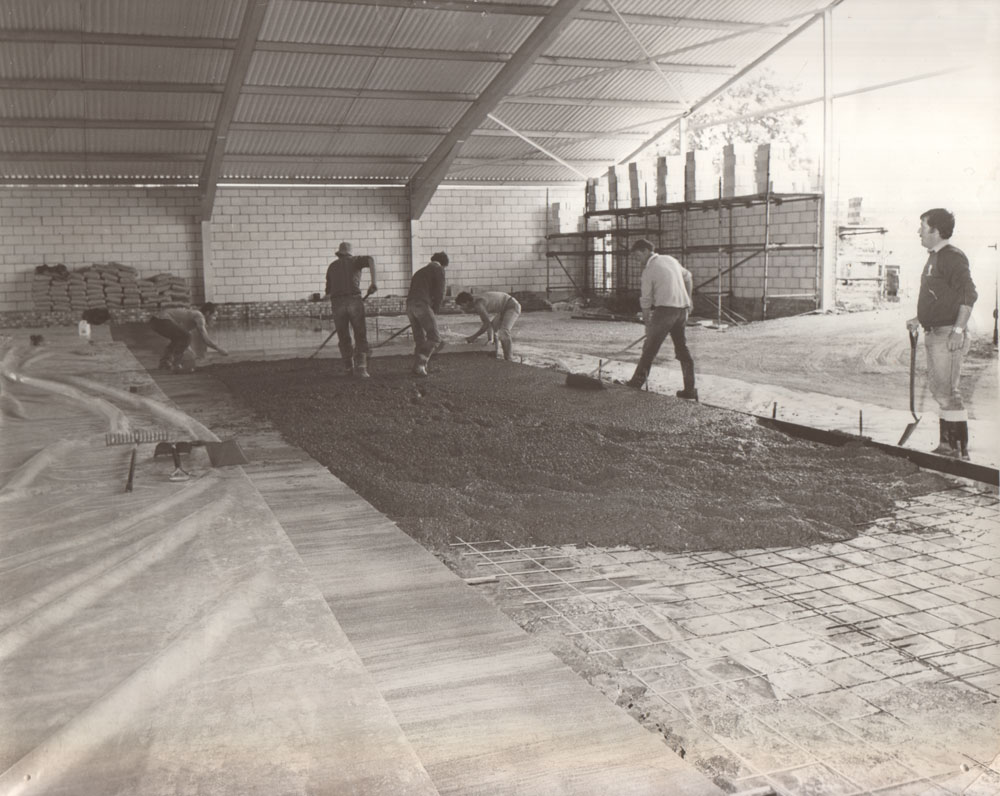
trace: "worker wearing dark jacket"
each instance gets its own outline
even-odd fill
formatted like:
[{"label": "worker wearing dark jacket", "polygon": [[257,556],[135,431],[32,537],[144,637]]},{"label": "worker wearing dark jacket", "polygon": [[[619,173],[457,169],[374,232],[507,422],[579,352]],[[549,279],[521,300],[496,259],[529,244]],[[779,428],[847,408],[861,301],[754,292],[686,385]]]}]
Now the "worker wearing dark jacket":
[{"label": "worker wearing dark jacket", "polygon": [[431,356],[442,344],[437,325],[436,316],[445,295],[445,269],[450,261],[445,251],[433,254],[429,263],[414,273],[411,279],[406,302],[406,309],[415,344],[415,356],[414,373],[419,376],[428,376],[427,366]]},{"label": "worker wearing dark jacket", "polygon": [[978,297],[966,255],[950,243],[955,223],[954,215],[945,209],[936,208],[921,214],[920,240],[930,254],[922,274],[916,316],[905,322],[911,333],[924,328],[928,381],[931,393],[939,405],[940,441],[934,453],[968,459],[968,416],[959,388],[962,361],[970,346],[968,326],[973,306]]},{"label": "worker wearing dark jacket", "polygon": [[[368,296],[377,290],[374,258],[363,256],[353,257],[350,242],[341,242],[334,261],[329,265],[326,275],[326,292],[331,301],[332,317],[338,337],[338,342],[345,374],[368,378],[367,359],[370,349],[367,339],[364,301],[360,288],[361,271],[365,268],[369,269],[370,283],[368,289]],[[352,328],[354,332],[354,345],[351,336]]]}]

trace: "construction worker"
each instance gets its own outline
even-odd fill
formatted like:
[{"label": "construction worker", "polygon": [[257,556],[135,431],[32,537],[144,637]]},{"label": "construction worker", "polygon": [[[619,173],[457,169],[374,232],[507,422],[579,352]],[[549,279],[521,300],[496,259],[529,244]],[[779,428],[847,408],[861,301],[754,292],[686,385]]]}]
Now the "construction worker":
[{"label": "construction worker", "polygon": [[466,343],[472,343],[485,332],[489,343],[499,339],[505,360],[512,360],[512,338],[511,331],[521,312],[521,306],[518,301],[505,292],[489,291],[476,295],[463,291],[456,296],[456,303],[463,312],[471,314],[478,314],[482,321],[482,325],[476,333],[466,338]]},{"label": "construction worker", "polygon": [[427,368],[431,355],[443,345],[437,326],[436,314],[439,310],[445,294],[445,269],[449,263],[448,255],[444,251],[433,253],[429,263],[415,272],[412,276],[406,301],[406,309],[415,345],[415,360],[413,372],[417,376],[425,377],[429,374]]},{"label": "construction worker", "polygon": [[955,225],[954,215],[944,208],[934,208],[921,214],[918,235],[929,256],[922,273],[917,305],[917,315],[907,320],[906,325],[911,334],[924,327],[928,382],[931,392],[939,407],[939,445],[932,453],[968,460],[968,415],[959,388],[962,362],[971,345],[968,326],[974,304],[978,297],[970,272],[969,260],[963,252],[950,243]]},{"label": "construction worker", "polygon": [[229,353],[214,341],[208,334],[207,326],[214,318],[217,308],[213,302],[206,302],[198,309],[183,307],[176,307],[160,309],[150,317],[150,325],[155,332],[170,341],[159,362],[160,369],[179,371],[183,369],[182,361],[187,350],[191,348],[196,358],[202,358],[210,347],[226,357]]},{"label": "construction worker", "polygon": [[[367,361],[370,349],[367,339],[364,299],[377,290],[375,265],[373,258],[365,256],[353,257],[351,244],[345,241],[340,243],[335,260],[329,264],[326,274],[326,294],[330,297],[333,320],[338,338],[338,344],[345,374],[368,379]],[[367,293],[363,299],[360,288],[361,270],[369,268],[370,282]],[[354,332],[354,345],[351,336],[352,327]]]},{"label": "construction worker", "polygon": [[654,246],[648,239],[638,239],[630,250],[642,264],[640,305],[646,329],[646,336],[639,362],[627,385],[639,389],[645,384],[654,359],[668,334],[672,339],[676,358],[682,369],[683,389],[676,393],[677,397],[698,401],[698,393],[695,387],[695,373],[694,362],[686,343],[685,328],[689,312],[692,307],[692,275],[676,259],[668,255],[655,254]]}]

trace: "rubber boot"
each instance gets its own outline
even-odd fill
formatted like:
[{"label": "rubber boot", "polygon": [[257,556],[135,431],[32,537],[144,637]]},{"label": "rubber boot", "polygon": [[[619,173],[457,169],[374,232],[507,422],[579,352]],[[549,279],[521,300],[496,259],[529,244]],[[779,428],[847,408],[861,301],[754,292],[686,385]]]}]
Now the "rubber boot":
[{"label": "rubber boot", "polygon": [[695,382],[694,364],[690,362],[681,362],[683,385],[683,390],[677,391],[676,396],[683,399],[698,401],[698,393],[694,386]]},{"label": "rubber boot", "polygon": [[968,451],[968,421],[954,421],[952,424],[952,437],[951,442],[953,450],[953,455],[967,462],[970,458]]},{"label": "rubber boot", "polygon": [[354,363],[352,357],[348,356],[342,357],[342,364],[345,376],[351,376],[354,371]]},{"label": "rubber boot", "polygon": [[939,443],[937,447],[931,451],[934,455],[953,456],[952,435],[952,422],[945,420],[939,420]]},{"label": "rubber boot", "polygon": [[417,354],[415,364],[413,370],[414,375],[422,377],[428,376],[427,364],[429,359],[429,357],[425,355]]},{"label": "rubber boot", "polygon": [[369,378],[370,376],[367,369],[367,355],[362,353],[360,354],[355,354],[354,359],[354,376],[361,378]]}]

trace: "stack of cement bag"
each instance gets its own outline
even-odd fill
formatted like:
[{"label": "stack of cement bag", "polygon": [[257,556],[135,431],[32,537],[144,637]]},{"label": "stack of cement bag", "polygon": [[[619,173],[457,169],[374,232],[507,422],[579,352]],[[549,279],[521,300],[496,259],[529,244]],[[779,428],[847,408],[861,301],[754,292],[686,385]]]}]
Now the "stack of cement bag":
[{"label": "stack of cement bag", "polygon": [[32,295],[36,310],[43,312],[79,312],[97,308],[128,309],[153,308],[166,305],[189,304],[191,300],[190,290],[183,278],[167,273],[158,274],[150,279],[140,279],[134,267],[114,262],[97,264],[70,271],[62,264],[54,266],[43,265],[36,268],[32,283]]}]

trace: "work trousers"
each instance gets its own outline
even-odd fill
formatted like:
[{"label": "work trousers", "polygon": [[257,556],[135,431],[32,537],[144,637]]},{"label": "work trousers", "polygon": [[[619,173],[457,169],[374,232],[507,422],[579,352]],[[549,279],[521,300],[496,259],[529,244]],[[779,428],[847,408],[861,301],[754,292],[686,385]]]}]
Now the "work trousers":
[{"label": "work trousers", "polygon": [[150,319],[150,327],[159,335],[166,338],[170,341],[161,358],[161,363],[170,365],[179,364],[191,341],[191,333],[183,329],[171,320],[163,318],[154,317]]},{"label": "work trousers", "polygon": [[925,331],[925,347],[928,383],[932,395],[940,409],[939,418],[948,421],[968,421],[968,416],[959,389],[962,362],[971,344],[970,335],[966,332],[962,347],[954,351],[948,350],[947,343],[950,336],[952,327],[934,327]]},{"label": "work trousers", "polygon": [[647,380],[651,366],[668,334],[672,339],[676,358],[682,369],[683,385],[684,391],[693,391],[695,387],[695,379],[694,362],[686,342],[685,329],[688,313],[687,308],[663,307],[653,307],[649,322],[646,326],[646,336],[640,358],[630,383],[639,387]]},{"label": "work trousers", "polygon": [[[357,295],[331,297],[332,315],[338,338],[338,345],[343,360],[351,360],[355,353],[368,355],[371,351],[367,339],[365,307],[362,297]],[[353,346],[351,334],[352,328],[354,333],[354,341]]]},{"label": "work trousers", "polygon": [[433,353],[441,341],[435,313],[428,302],[421,300],[407,301],[406,309],[415,345],[414,352],[417,358],[418,364],[425,364]]}]

